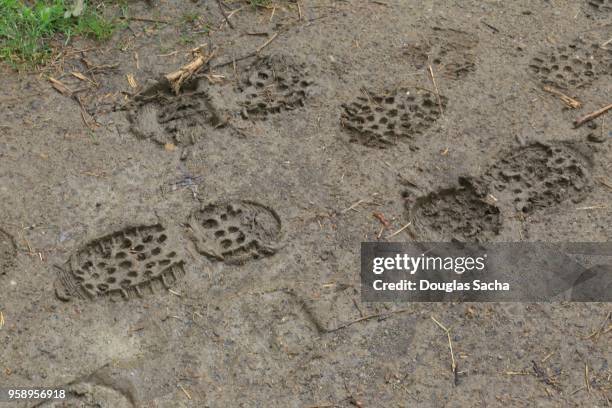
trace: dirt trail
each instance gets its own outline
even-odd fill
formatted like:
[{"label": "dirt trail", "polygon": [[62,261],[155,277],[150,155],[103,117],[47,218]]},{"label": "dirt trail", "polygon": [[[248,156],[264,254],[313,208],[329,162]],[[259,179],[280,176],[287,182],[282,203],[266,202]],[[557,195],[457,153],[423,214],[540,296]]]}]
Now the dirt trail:
[{"label": "dirt trail", "polygon": [[[282,1],[277,8],[253,8],[240,1],[226,1],[230,28],[215,1],[130,3],[133,20],[107,44],[78,41],[41,75],[4,72],[0,79],[0,293],[0,384],[14,386],[66,386],[74,407],[321,407],[606,406],[612,401],[610,307],[606,304],[374,304],[359,301],[359,243],[385,238],[414,221],[389,241],[459,238],[486,241],[609,241],[612,237],[612,120],[608,113],[576,129],[573,120],[612,102],[612,43],[612,14],[609,0],[563,1]],[[216,56],[176,95],[163,87],[151,87],[164,75],[193,60],[192,50]],[[44,75],[59,79],[79,96],[75,100],[54,90]],[[542,90],[547,85],[582,103],[581,109],[570,109],[559,96]],[[449,328],[457,368],[453,373],[447,335],[431,317]],[[162,17],[171,24],[145,21]],[[85,81],[69,73],[82,72]]]}]

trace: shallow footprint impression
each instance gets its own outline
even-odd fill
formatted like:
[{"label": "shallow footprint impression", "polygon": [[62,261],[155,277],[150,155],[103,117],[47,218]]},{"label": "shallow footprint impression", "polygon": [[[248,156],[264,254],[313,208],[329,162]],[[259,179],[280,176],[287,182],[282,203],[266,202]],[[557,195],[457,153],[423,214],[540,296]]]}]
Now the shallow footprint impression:
[{"label": "shallow footprint impression", "polygon": [[457,240],[463,242],[487,242],[499,234],[502,227],[502,216],[499,208],[486,200],[486,195],[481,187],[474,180],[460,179],[460,186],[438,190],[418,199],[411,205],[407,203],[412,229],[420,240],[428,240],[433,242]]},{"label": "shallow footprint impression", "polygon": [[576,146],[566,143],[535,143],[514,150],[503,156],[483,175],[483,180],[487,185],[490,192],[499,201],[499,205],[513,206],[515,210],[528,214],[542,208],[547,208],[570,200],[574,202],[582,201],[590,189],[591,185],[590,169],[591,165],[588,153],[579,151]]},{"label": "shallow footprint impression", "polygon": [[530,61],[529,68],[537,80],[544,84],[566,89],[574,89],[583,87],[588,85],[601,76],[612,74],[612,50],[604,49],[594,40],[588,41],[584,39],[576,39],[565,45],[560,45],[550,50],[538,52]]},{"label": "shallow footprint impression", "polygon": [[405,46],[402,53],[408,58],[417,69],[427,69],[431,63],[432,69],[446,78],[454,80],[461,80],[476,71],[476,55],[475,50],[478,45],[478,40],[476,36],[470,33],[463,31],[449,28],[433,27],[431,33],[425,38],[415,43]]},{"label": "shallow footprint impression", "polygon": [[143,95],[137,98],[134,105],[128,114],[128,118],[131,124],[130,130],[138,137],[150,140],[162,145],[170,143],[177,145],[193,145],[209,130],[221,124],[220,116],[213,105],[207,92],[203,90],[197,90],[197,81],[179,95],[175,95],[168,89],[156,89],[154,94]]},{"label": "shallow footprint impression", "polygon": [[63,267],[58,267],[58,278],[55,285],[58,298],[68,300],[72,298],[93,299],[103,297],[128,299],[156,293],[161,287],[167,289],[184,276],[184,258],[181,247],[162,225],[153,225],[128,228],[92,241],[77,251]]},{"label": "shallow footprint impression", "polygon": [[240,103],[243,109],[243,116],[264,119],[273,114],[288,110],[293,110],[303,107],[312,90],[315,82],[309,73],[305,64],[300,64],[286,56],[266,56],[255,61],[247,70],[238,90],[242,93]]},{"label": "shallow footprint impression", "polygon": [[195,245],[198,252],[210,258],[230,264],[239,263],[272,255],[278,251],[281,237],[281,220],[274,210],[255,202],[238,200],[224,202],[212,203],[192,213],[189,222],[189,234]]},{"label": "shallow footprint impression", "polygon": [[402,87],[394,90],[378,93],[373,93],[366,90],[351,103],[343,105],[344,111],[341,117],[341,122],[344,128],[350,131],[350,141],[370,147],[385,148],[395,145],[401,140],[406,140],[423,133],[432,126],[441,115],[440,104],[444,108],[447,103],[447,99],[441,95],[439,103],[435,95],[425,91],[413,91]]}]

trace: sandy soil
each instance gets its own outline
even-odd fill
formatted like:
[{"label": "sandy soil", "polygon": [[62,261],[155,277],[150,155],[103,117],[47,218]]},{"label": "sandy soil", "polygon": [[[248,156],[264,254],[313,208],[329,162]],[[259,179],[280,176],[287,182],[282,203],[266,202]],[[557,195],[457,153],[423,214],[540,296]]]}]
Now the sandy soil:
[{"label": "sandy soil", "polygon": [[[494,241],[609,241],[612,237],[612,121],[604,116],[575,129],[572,120],[612,102],[612,44],[601,47],[612,35],[610,0],[468,1],[302,1],[273,9],[254,9],[236,1],[227,3],[233,29],[225,23],[216,1],[131,3],[134,19],[107,44],[77,42],[42,72],[21,75],[5,69],[0,80],[0,312],[0,385],[21,387],[54,386],[68,388],[71,399],[63,405],[44,402],[40,406],[107,407],[323,407],[610,406],[612,398],[610,308],[609,304],[373,304],[359,301],[359,249],[361,241],[447,239]],[[213,60],[176,96],[154,81],[192,60],[191,49],[198,47]],[[583,107],[574,110],[542,87],[548,85],[580,101]],[[74,92],[72,97],[52,88],[47,75],[61,81]],[[493,204],[482,197],[482,187],[498,198]],[[386,238],[412,220],[413,225],[391,238]],[[453,373],[449,341],[457,367]],[[433,319],[450,329],[449,336]]]}]

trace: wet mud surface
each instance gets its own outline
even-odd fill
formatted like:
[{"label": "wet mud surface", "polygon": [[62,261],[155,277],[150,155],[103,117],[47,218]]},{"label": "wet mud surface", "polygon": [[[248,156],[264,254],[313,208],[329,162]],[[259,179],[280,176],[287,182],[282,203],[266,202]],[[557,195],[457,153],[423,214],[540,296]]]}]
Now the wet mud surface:
[{"label": "wet mud surface", "polygon": [[[9,405],[52,407],[317,407],[607,406],[611,400],[611,306],[602,303],[498,304],[472,303],[402,304],[361,302],[359,288],[359,248],[362,241],[609,241],[612,237],[612,121],[609,114],[575,129],[573,120],[612,102],[611,8],[608,0],[563,1],[351,2],[307,0],[279,3],[277,8],[253,8],[245,2],[225,1],[234,28],[228,26],[215,1],[129,3],[135,19],[104,45],[78,40],[42,74],[18,74],[3,66],[0,96],[0,385],[26,387],[65,387],[70,398],[63,404],[50,401]],[[156,81],[192,60],[195,49],[214,58],[176,94]],[[60,79],[78,94],[76,100],[54,91],[44,75]],[[543,86],[550,86],[583,104],[574,110]],[[147,21],[163,16],[170,24]],[[70,74],[79,71],[91,82]],[[456,369],[452,370],[449,337]],[[450,329],[449,336],[433,319]]]}]

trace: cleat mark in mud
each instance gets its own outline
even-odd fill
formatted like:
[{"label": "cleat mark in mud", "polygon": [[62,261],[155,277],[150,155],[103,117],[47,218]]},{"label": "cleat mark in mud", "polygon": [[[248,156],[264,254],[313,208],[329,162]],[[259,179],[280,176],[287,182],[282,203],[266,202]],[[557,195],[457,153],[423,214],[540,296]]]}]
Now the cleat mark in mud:
[{"label": "cleat mark in mud", "polygon": [[530,61],[528,68],[537,80],[544,84],[564,89],[575,89],[587,86],[600,77],[607,75],[612,75],[612,50],[604,49],[596,42],[582,39],[575,39],[568,44],[558,46],[550,50],[538,52]]},{"label": "cleat mark in mud", "polygon": [[0,229],[0,276],[5,275],[11,269],[15,266],[15,261],[17,253],[16,245],[14,240],[12,236],[6,232]]},{"label": "cleat mark in mud", "polygon": [[[370,147],[385,148],[395,145],[401,140],[409,139],[426,131],[432,126],[441,115],[440,108],[435,95],[424,91],[417,92],[404,88],[399,88],[394,90],[378,93],[374,93],[364,90],[364,94],[356,98],[353,102],[343,105],[344,112],[341,117],[341,122],[344,128],[350,131],[351,136],[350,141]],[[443,109],[447,104],[447,99],[441,95],[441,102]]]},{"label": "cleat mark in mud", "polygon": [[58,277],[55,284],[56,294],[62,300],[77,298],[93,300],[99,297],[107,297],[113,300],[120,298],[125,300],[150,294],[154,294],[162,287],[167,289],[172,286],[184,276],[184,259],[181,246],[177,244],[175,237],[161,225],[152,225],[127,228],[92,241],[73,254],[64,267],[58,267]]},{"label": "cleat mark in mud", "polygon": [[169,143],[181,146],[193,145],[210,130],[220,126],[222,122],[219,114],[213,105],[207,91],[197,89],[197,83],[176,96],[168,89],[156,88],[154,93],[138,97],[128,114],[128,119],[131,123],[130,131],[139,138],[151,140],[161,145]]},{"label": "cleat mark in mud", "polygon": [[487,200],[487,194],[477,180],[465,179],[460,179],[460,185],[453,187],[439,190],[419,198],[413,203],[406,202],[412,224],[412,229],[420,239],[434,242],[439,241],[457,240],[463,242],[486,242],[498,235],[502,227],[502,216],[498,207]]},{"label": "cleat mark in mud", "polygon": [[476,71],[476,55],[475,50],[479,43],[477,37],[470,33],[459,30],[434,27],[430,33],[426,36],[425,41],[421,41],[408,45],[403,48],[403,53],[413,64],[418,69],[426,69],[430,63],[435,72],[446,78],[457,80],[465,78],[470,74]]},{"label": "cleat mark in mud", "polygon": [[191,214],[189,222],[189,234],[198,252],[212,259],[230,264],[243,263],[249,260],[273,255],[280,247],[279,243],[281,236],[281,220],[274,210],[255,202],[234,200],[232,201],[213,203],[195,211]]},{"label": "cleat mark in mud", "polygon": [[482,178],[488,187],[489,192],[499,201],[499,205],[511,206],[516,210],[526,214],[531,213],[539,209],[551,207],[569,200],[578,202],[585,198],[592,185],[590,172],[591,164],[590,152],[578,150],[578,146],[567,143],[535,143],[511,151],[501,156],[494,165],[487,170]]},{"label": "cleat mark in mud", "polygon": [[592,152],[585,146],[567,142],[558,142],[546,143],[536,142],[510,151],[504,154],[478,178],[460,179],[460,186],[435,191],[406,204],[409,210],[414,232],[421,238],[433,241],[453,240],[485,242],[498,235],[503,225],[501,210],[505,213],[520,212],[526,216],[539,210],[552,208],[569,201],[576,203],[583,200],[592,189],[591,169],[592,165]]},{"label": "cleat mark in mud", "polygon": [[310,95],[315,82],[309,74],[305,64],[299,64],[286,56],[268,56],[257,60],[247,71],[238,88],[242,95],[240,103],[243,109],[243,116],[264,119],[270,115],[284,111],[298,109],[304,106],[306,101]]}]

